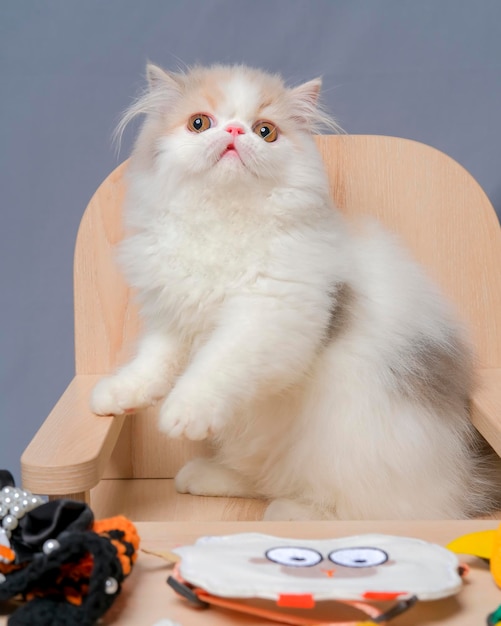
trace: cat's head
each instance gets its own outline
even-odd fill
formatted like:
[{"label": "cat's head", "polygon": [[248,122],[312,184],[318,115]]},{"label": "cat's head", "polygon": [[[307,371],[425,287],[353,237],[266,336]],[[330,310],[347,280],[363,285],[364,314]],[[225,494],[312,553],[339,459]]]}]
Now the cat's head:
[{"label": "cat's head", "polygon": [[300,167],[316,159],[312,133],[320,124],[334,127],[335,123],[317,105],[322,80],[316,79],[289,89],[278,76],[243,66],[230,66],[196,67],[184,73],[169,73],[150,63],[147,67],[148,89],[126,113],[118,129],[119,134],[129,121],[138,114],[145,114],[146,118],[136,144],[135,158],[141,162],[143,168],[152,168],[159,174],[175,174],[177,180],[186,178],[208,184],[238,185],[259,182],[271,186],[282,186],[299,175]]}]

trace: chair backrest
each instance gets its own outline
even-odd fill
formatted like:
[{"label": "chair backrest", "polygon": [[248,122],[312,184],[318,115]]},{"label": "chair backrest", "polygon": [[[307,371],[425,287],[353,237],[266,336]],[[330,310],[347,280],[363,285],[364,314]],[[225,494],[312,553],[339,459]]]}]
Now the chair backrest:
[{"label": "chair backrest", "polygon": [[[318,136],[317,143],[327,167],[333,197],[340,210],[348,216],[369,215],[377,218],[398,235],[456,306],[471,332],[480,366],[501,367],[501,234],[497,217],[485,193],[469,173],[455,161],[434,148],[410,140],[377,136]],[[88,206],[82,220],[76,244],[74,279],[75,285],[75,319],[76,369],[78,374],[106,374],[130,356],[140,325],[133,299],[114,260],[114,246],[123,236],[121,213],[124,191],[124,162],[100,186]],[[186,458],[204,451],[204,444],[180,443],[159,435],[156,426],[156,409],[152,408],[127,419],[107,472],[108,477],[172,477]]]}]

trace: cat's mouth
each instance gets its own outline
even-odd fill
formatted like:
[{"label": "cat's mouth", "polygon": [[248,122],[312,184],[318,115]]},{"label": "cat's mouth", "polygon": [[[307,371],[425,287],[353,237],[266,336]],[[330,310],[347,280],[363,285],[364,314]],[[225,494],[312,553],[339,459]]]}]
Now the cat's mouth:
[{"label": "cat's mouth", "polygon": [[228,157],[229,158],[237,158],[241,160],[240,157],[239,153],[234,143],[230,143],[225,149],[222,153],[220,158]]}]

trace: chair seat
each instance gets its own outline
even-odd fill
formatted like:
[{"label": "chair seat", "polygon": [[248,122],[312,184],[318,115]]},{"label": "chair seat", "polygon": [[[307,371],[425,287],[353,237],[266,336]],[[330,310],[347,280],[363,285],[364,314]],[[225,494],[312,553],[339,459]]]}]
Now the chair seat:
[{"label": "chair seat", "polygon": [[103,479],[91,492],[91,506],[97,519],[122,514],[135,521],[256,521],[261,520],[267,503],[265,501],[239,498],[194,496],[175,492],[174,479]]},{"label": "chair seat", "polygon": [[[135,521],[183,521],[190,522],[241,521],[261,522],[267,503],[261,500],[221,497],[203,497],[176,493],[173,479],[103,479],[91,492],[91,505],[97,519],[122,514]],[[477,518],[480,519],[501,519],[501,511]]]}]

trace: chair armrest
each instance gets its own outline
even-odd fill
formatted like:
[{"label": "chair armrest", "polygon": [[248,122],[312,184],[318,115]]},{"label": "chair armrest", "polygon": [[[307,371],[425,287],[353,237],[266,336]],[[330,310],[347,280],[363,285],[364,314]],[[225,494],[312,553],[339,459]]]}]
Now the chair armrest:
[{"label": "chair armrest", "polygon": [[471,410],[473,423],[499,456],[501,456],[501,368],[492,368],[478,371],[478,388],[472,400]]},{"label": "chair armrest", "polygon": [[91,390],[101,376],[95,375],[77,375],[72,381],[21,457],[21,468],[23,487],[35,493],[47,495],[76,494],[88,491],[98,483],[117,440],[124,422],[124,416],[100,417],[92,413],[89,406],[89,401]]}]

